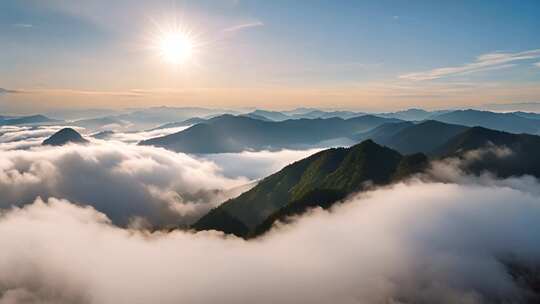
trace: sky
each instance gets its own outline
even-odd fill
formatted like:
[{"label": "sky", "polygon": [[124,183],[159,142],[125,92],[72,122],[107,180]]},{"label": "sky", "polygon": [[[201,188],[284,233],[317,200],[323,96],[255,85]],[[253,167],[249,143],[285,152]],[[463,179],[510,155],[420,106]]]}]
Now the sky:
[{"label": "sky", "polygon": [[[156,0],[78,1],[56,0],[1,0],[0,5],[0,111],[27,113],[59,108],[116,108],[158,106],[199,106],[204,107],[288,109],[303,106],[377,111],[420,107],[431,109],[517,103],[523,104],[540,102],[540,1],[509,1],[371,1],[199,0]],[[172,29],[189,37],[191,50],[189,58],[177,64],[164,59],[160,39]]]}]

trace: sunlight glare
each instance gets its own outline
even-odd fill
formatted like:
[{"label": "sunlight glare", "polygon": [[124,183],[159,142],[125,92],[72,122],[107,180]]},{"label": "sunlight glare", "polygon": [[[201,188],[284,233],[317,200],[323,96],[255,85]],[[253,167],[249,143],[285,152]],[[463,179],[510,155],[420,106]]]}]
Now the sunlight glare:
[{"label": "sunlight glare", "polygon": [[189,35],[181,31],[178,30],[160,34],[162,35],[159,37],[158,48],[160,57],[164,60],[170,63],[175,64],[180,64],[185,62],[189,60],[193,53],[194,44],[192,40]]}]

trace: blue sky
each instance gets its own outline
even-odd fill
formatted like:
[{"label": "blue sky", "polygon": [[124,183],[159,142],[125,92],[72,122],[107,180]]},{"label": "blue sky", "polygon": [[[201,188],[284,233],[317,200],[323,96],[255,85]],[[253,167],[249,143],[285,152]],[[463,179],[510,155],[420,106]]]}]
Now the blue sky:
[{"label": "blue sky", "polygon": [[[27,111],[53,107],[104,107],[149,106],[153,105],[287,108],[302,106],[372,110],[397,109],[416,106],[431,108],[459,107],[489,103],[540,102],[540,1],[284,1],[241,0],[163,1],[121,0],[114,1],[4,0],[0,2],[0,89],[0,105],[12,111]],[[198,46],[188,62],[175,67],[160,60],[152,45],[157,29],[177,23],[192,34]]]}]

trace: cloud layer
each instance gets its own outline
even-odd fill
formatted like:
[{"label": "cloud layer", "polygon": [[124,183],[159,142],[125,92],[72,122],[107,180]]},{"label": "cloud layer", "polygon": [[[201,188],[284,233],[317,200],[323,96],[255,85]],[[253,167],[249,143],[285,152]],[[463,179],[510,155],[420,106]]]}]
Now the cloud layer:
[{"label": "cloud layer", "polygon": [[293,151],[229,153],[195,157],[158,148],[137,146],[133,144],[149,137],[176,132],[179,128],[137,132],[117,132],[110,135],[111,140],[99,140],[86,137],[93,142],[89,145],[72,145],[60,147],[41,147],[43,140],[59,130],[62,126],[34,127],[5,126],[0,129],[0,209],[6,209],[14,205],[21,206],[32,202],[38,197],[47,198],[56,197],[91,206],[104,213],[118,226],[140,225],[158,228],[188,225],[212,208],[229,198],[237,195],[253,186],[252,181],[278,171],[288,164],[311,154],[318,150]]},{"label": "cloud layer", "polygon": [[156,226],[177,225],[189,223],[229,197],[236,195],[242,190],[241,186],[249,182],[246,178],[233,179],[224,177],[219,167],[210,162],[198,160],[184,154],[179,154],[161,149],[143,147],[114,142],[105,142],[89,145],[74,145],[59,147],[42,147],[26,150],[0,151],[0,209],[31,202],[37,197],[58,197],[91,206],[104,213],[116,224],[124,226],[140,220]]},{"label": "cloud layer", "polygon": [[540,220],[540,200],[527,192],[505,187],[468,186],[451,184],[412,182],[358,196],[328,212],[317,210],[289,225],[275,229],[265,238],[250,242],[209,232],[194,234],[181,231],[151,234],[112,226],[106,216],[89,208],[78,207],[68,202],[52,199],[47,203],[38,201],[31,205],[4,213],[0,218],[0,242],[3,248],[0,252],[0,303],[217,303],[489,303],[499,301],[520,302],[531,296],[525,287],[516,283],[501,262],[507,260],[518,261],[524,265],[537,265],[540,247],[537,236]]},{"label": "cloud layer", "polygon": [[176,227],[190,223],[216,205],[250,187],[246,183],[316,151],[248,152],[197,157],[128,143],[145,133],[125,137],[119,133],[114,141],[95,141],[89,145],[71,145],[60,147],[38,147],[37,142],[57,127],[37,128],[8,127],[2,129],[1,142],[26,146],[25,150],[10,146],[0,146],[0,304],[25,303],[216,303],[465,303],[524,302],[539,299],[527,284],[540,268],[540,245],[537,234],[540,224],[540,185],[536,179],[528,176],[498,179],[489,174],[471,176],[464,173],[469,165],[488,156],[503,159],[513,153],[509,149],[492,146],[465,154],[461,157],[434,162],[426,173],[407,182],[353,196],[329,211],[313,210],[287,224],[278,223],[269,233],[255,240],[247,241],[215,232],[166,231],[148,232],[147,227]]},{"label": "cloud layer", "polygon": [[246,151],[238,153],[226,153],[202,155],[200,157],[205,160],[211,161],[217,164],[223,171],[226,176],[231,177],[246,177],[252,179],[257,179],[265,177],[280,170],[287,165],[311,155],[322,149],[309,149],[307,150],[292,150],[270,151],[260,151],[256,152]]}]

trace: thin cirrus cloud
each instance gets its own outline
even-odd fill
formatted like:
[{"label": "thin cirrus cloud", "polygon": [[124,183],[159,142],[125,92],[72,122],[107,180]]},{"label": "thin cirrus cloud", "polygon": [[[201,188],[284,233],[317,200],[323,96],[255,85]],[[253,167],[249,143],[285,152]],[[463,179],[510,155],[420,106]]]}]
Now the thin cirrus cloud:
[{"label": "thin cirrus cloud", "polygon": [[13,27],[18,28],[32,28],[33,26],[33,24],[27,23],[16,23],[12,25]]},{"label": "thin cirrus cloud", "polygon": [[458,66],[439,68],[422,72],[418,72],[401,75],[398,77],[401,79],[416,81],[421,81],[438,79],[452,76],[461,75],[485,71],[502,69],[514,66],[514,62],[533,59],[540,58],[540,49],[534,49],[521,52],[511,53],[494,52],[485,54],[478,56],[474,62],[473,62]]},{"label": "thin cirrus cloud", "polygon": [[223,29],[223,32],[235,32],[248,29],[251,28],[264,26],[264,23],[260,21],[256,21],[252,22],[244,23],[236,25]]},{"label": "thin cirrus cloud", "polygon": [[533,64],[535,65],[535,66],[540,68],[540,62],[537,62]]}]

